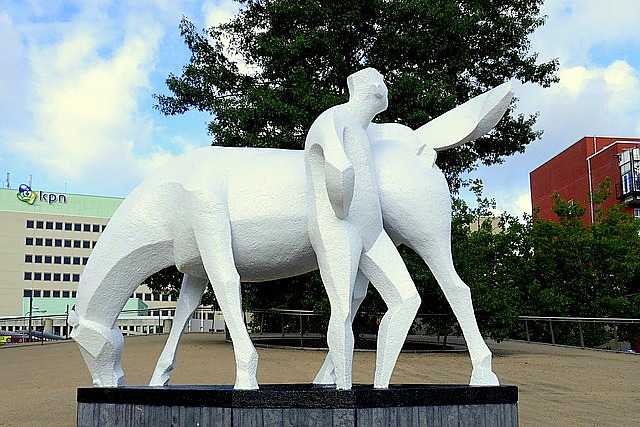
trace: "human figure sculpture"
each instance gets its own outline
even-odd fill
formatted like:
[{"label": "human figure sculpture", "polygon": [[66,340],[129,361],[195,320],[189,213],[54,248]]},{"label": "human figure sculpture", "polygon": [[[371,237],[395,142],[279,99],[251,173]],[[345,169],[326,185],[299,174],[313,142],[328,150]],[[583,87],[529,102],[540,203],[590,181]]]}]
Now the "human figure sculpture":
[{"label": "human figure sculpture", "polygon": [[368,68],[348,76],[349,101],[324,111],[312,124],[305,142],[305,166],[307,178],[307,215],[310,242],[316,254],[321,276],[330,301],[331,311],[327,334],[327,340],[335,371],[337,389],[350,389],[354,340],[351,325],[351,302],[357,274],[361,274],[376,287],[389,308],[379,326],[374,387],[386,387],[409,328],[420,305],[420,298],[409,274],[394,244],[384,230],[376,176],[367,131],[373,117],[387,108],[387,89],[380,73],[374,69]]},{"label": "human figure sculpture", "polygon": [[[69,322],[73,326],[72,337],[77,341],[95,386],[113,387],[125,384],[121,363],[123,340],[115,321],[128,298],[142,281],[164,267],[175,265],[185,274],[170,334],[153,374],[150,385],[167,384],[175,362],[179,338],[210,280],[232,337],[236,359],[236,389],[256,388],[257,355],[244,326],[240,303],[239,280],[260,281],[297,275],[317,268],[317,261],[308,236],[304,152],[270,149],[207,147],[186,154],[164,165],[144,180],[128,197],[113,216],[94,249],[80,281],[75,309],[70,313]],[[378,184],[384,227],[395,244],[403,243],[414,249],[425,261],[434,274],[457,318],[468,345],[473,368],[470,383],[477,385],[493,385],[499,383],[491,368],[491,353],[480,335],[473,311],[469,289],[456,274],[450,253],[450,196],[445,178],[434,163],[436,152],[475,139],[493,128],[508,106],[511,96],[509,85],[503,85],[464,104],[415,130],[396,124],[371,125],[367,128]],[[361,274],[357,274],[350,309],[352,317],[366,292],[368,280]],[[315,381],[319,383],[334,383],[333,355],[329,354]]]}]

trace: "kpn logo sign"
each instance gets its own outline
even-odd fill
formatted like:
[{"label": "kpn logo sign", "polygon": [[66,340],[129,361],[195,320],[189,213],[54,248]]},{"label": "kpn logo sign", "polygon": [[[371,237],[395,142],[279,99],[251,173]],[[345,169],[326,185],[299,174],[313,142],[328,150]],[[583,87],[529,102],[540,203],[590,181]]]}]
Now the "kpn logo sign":
[{"label": "kpn logo sign", "polygon": [[36,191],[32,190],[30,186],[26,184],[21,184],[18,189],[17,198],[21,201],[31,205],[37,200],[50,204],[61,203],[67,203],[67,196],[63,194],[48,193],[43,191]]}]

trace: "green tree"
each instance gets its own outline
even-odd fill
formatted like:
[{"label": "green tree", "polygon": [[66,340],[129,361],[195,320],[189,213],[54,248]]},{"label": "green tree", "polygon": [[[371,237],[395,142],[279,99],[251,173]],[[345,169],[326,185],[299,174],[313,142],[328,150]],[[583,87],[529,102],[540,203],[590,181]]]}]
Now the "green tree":
[{"label": "green tree", "polygon": [[[497,1],[461,0],[321,0],[244,0],[242,10],[229,22],[199,32],[187,18],[182,19],[179,29],[192,55],[179,76],[170,74],[166,81],[172,95],[156,94],[157,108],[166,115],[180,114],[192,109],[211,113],[212,120],[207,127],[215,145],[302,148],[307,129],[320,112],[347,99],[346,76],[365,66],[375,67],[384,74],[390,89],[389,109],[378,116],[378,121],[402,123],[415,128],[488,89],[512,78],[546,86],[556,81],[557,60],[538,64],[536,54],[530,52],[529,35],[545,21],[539,14],[542,0],[503,0]],[[438,164],[447,174],[452,188],[458,189],[460,173],[473,169],[477,163],[492,164],[515,152],[520,152],[540,134],[532,129],[536,116],[514,115],[515,99],[511,109],[493,132],[475,142],[440,154]]]},{"label": "green tree", "polygon": [[[530,52],[529,35],[545,22],[539,11],[543,0],[503,0],[490,2],[477,0],[268,0],[262,1],[242,0],[240,12],[229,22],[200,31],[186,17],[180,22],[180,32],[192,56],[180,75],[170,74],[166,81],[170,94],[155,94],[158,110],[167,115],[181,114],[192,109],[212,113],[208,131],[216,145],[268,147],[299,149],[303,147],[306,131],[321,112],[347,99],[346,76],[366,66],[375,67],[385,75],[390,91],[389,108],[376,120],[402,123],[415,128],[492,87],[511,79],[547,86],[556,81],[557,60],[539,63],[536,53]],[[460,173],[473,170],[480,161],[488,165],[501,162],[504,157],[524,150],[541,132],[532,130],[536,116],[515,115],[516,98],[510,109],[494,131],[474,142],[439,154],[438,165],[445,171],[454,192],[460,187]],[[244,285],[245,303],[249,305],[288,308],[327,308],[328,304],[316,272],[305,278],[257,285]],[[420,278],[429,275],[424,262],[404,253],[412,275]],[[367,298],[363,309],[373,311],[382,304],[378,298]]]},{"label": "green tree", "polygon": [[[525,314],[547,316],[598,317],[636,317],[640,311],[640,301],[638,297],[640,278],[640,221],[623,212],[623,205],[615,205],[606,209],[602,207],[610,194],[610,181],[606,179],[592,195],[596,208],[595,223],[585,226],[581,218],[587,210],[579,203],[566,201],[555,194],[553,211],[557,216],[557,222],[533,217],[529,239],[532,255],[528,270],[529,280],[523,288],[523,309]],[[587,328],[587,345],[598,345],[611,335],[601,327],[596,325]],[[566,343],[579,344],[578,327],[574,325],[562,325],[556,333],[565,337]],[[539,333],[544,334],[548,326],[539,325]]]}]

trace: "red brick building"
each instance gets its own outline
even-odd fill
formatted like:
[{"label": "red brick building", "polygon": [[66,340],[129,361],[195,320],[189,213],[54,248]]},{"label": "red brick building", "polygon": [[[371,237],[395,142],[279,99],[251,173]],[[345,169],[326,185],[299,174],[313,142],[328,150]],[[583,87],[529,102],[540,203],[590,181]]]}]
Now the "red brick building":
[{"label": "red brick building", "polygon": [[608,176],[612,181],[612,197],[605,203],[605,207],[618,203],[627,202],[629,206],[624,210],[640,218],[640,138],[624,138],[589,136],[581,139],[530,173],[530,181],[532,208],[540,208],[539,216],[545,219],[558,219],[551,211],[553,201],[550,196],[556,191],[564,200],[580,201],[587,210],[583,218],[586,225],[594,221],[594,207],[590,199],[590,192],[598,189],[598,185]]}]

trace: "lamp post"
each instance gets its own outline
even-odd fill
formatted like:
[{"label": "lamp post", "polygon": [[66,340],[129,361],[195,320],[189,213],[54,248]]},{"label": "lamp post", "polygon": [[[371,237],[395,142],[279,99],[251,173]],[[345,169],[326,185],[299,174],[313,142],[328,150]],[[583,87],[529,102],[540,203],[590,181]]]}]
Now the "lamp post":
[{"label": "lamp post", "polygon": [[32,291],[29,298],[29,309],[28,313],[29,313],[28,335],[28,342],[32,342],[32,320],[33,314],[34,312],[39,313],[45,313],[48,311],[45,309],[41,309],[37,307],[33,307],[33,289]]}]

